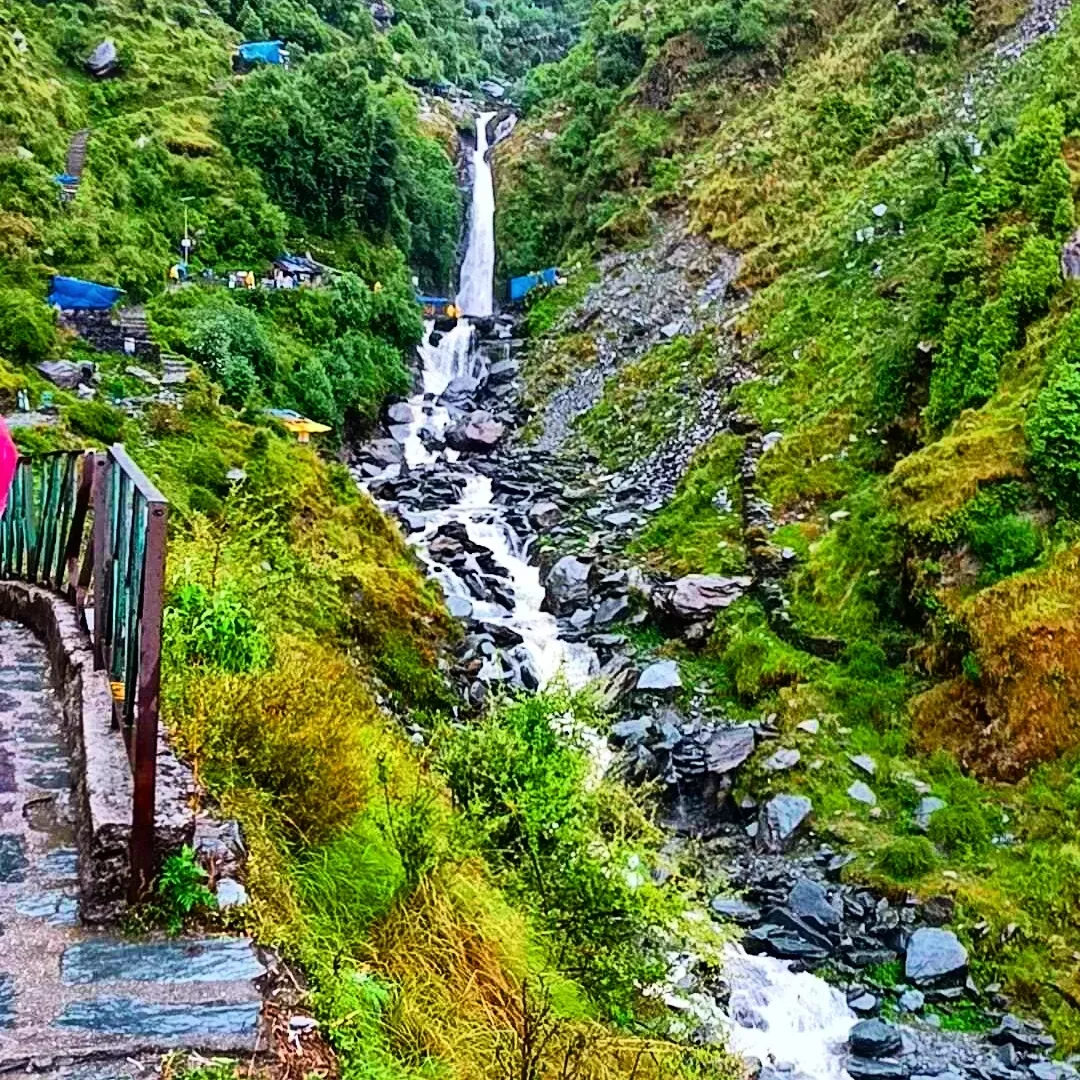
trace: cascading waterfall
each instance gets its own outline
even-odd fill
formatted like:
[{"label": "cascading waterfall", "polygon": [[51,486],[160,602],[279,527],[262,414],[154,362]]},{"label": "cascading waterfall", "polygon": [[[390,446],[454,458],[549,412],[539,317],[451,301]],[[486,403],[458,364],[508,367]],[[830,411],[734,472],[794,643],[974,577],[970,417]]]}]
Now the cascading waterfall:
[{"label": "cascading waterfall", "polygon": [[[596,671],[596,659],[591,649],[561,640],[556,619],[540,609],[545,595],[537,567],[528,563],[522,540],[507,523],[505,509],[493,501],[492,480],[461,462],[454,467],[463,483],[457,501],[442,508],[409,513],[413,531],[409,538],[444,592],[485,623],[506,625],[521,635],[524,643],[509,652],[521,651],[542,686],[559,677],[572,686],[582,686]],[[732,1049],[769,1063],[790,1066],[797,1074],[816,1080],[843,1080],[843,1046],[854,1018],[842,994],[812,974],[791,972],[786,961],[748,955],[738,946],[728,948],[725,975],[731,992],[726,1009],[705,994],[681,992],[685,961],[675,962],[665,985],[656,989],[673,1008],[707,1026],[727,1028]],[[476,330],[470,318],[462,317],[450,331],[431,341],[434,323],[427,324],[421,352],[422,390],[408,401],[411,417],[403,447],[406,470],[444,467],[459,457],[453,450],[435,449],[452,417],[439,399],[456,379],[482,377],[487,362],[476,341]],[[477,120],[467,247],[461,267],[457,303],[467,316],[484,319],[493,313],[494,239],[494,196],[486,130],[495,113],[484,113]],[[513,610],[473,597],[464,581],[451,569],[429,556],[426,548],[438,529],[449,523],[462,523],[471,542],[486,549],[507,575],[514,599]],[[514,126],[505,120],[497,128],[496,141]],[[391,465],[387,473],[395,475],[400,466]]]}]

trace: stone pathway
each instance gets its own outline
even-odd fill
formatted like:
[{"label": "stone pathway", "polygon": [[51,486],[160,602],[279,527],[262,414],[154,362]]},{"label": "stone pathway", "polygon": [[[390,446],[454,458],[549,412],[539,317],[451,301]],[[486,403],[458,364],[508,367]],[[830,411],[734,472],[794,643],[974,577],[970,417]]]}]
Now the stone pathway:
[{"label": "stone pathway", "polygon": [[251,1055],[258,1047],[262,996],[255,983],[266,971],[248,939],[233,938],[134,940],[83,929],[78,918],[77,854],[74,844],[70,765],[60,722],[59,706],[49,682],[46,652],[30,631],[12,622],[0,622],[0,1075],[7,1077],[51,1076],[92,1080],[124,1080],[154,1075],[160,1055],[178,1048],[210,1053],[235,1052]]}]

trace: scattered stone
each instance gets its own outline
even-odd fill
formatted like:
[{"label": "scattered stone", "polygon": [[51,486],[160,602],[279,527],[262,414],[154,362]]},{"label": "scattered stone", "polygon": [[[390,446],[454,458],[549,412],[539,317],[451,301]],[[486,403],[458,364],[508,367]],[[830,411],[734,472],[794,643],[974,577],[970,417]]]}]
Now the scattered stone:
[{"label": "scattered stone", "polygon": [[665,610],[680,619],[694,621],[710,616],[727,607],[746,593],[753,581],[749,576],[725,577],[712,575],[692,574],[676,580],[671,591],[662,601]]},{"label": "scattered stone", "polygon": [[867,1019],[859,1022],[851,1029],[848,1042],[851,1050],[856,1056],[868,1058],[878,1058],[890,1056],[898,1053],[902,1046],[901,1034],[895,1027],[879,1019]]},{"label": "scattered stone", "polygon": [[896,1061],[885,1061],[852,1056],[847,1059],[846,1070],[852,1080],[907,1080],[909,1073],[908,1067]]},{"label": "scattered stone", "polygon": [[920,987],[933,987],[963,980],[966,975],[968,959],[967,951],[952,932],[932,927],[923,927],[913,933],[908,943],[905,961],[905,977]]},{"label": "scattered stone", "polygon": [[854,800],[865,805],[872,807],[876,806],[877,802],[877,797],[871,788],[864,781],[856,781],[851,784],[847,790],[848,796]]},{"label": "scattered stone", "polygon": [[559,559],[552,568],[545,583],[545,605],[553,614],[560,615],[565,614],[579,607],[587,601],[589,596],[588,580],[592,565],[573,556],[568,555]]},{"label": "scattered stone", "polygon": [[945,801],[935,796],[925,796],[921,800],[916,809],[914,817],[917,827],[924,832],[928,830],[932,815],[938,811],[946,807]]},{"label": "scattered stone", "polygon": [[730,919],[740,925],[752,925],[761,920],[761,912],[759,908],[751,904],[736,898],[716,897],[710,901],[710,908],[717,914],[725,918]]},{"label": "scattered stone", "polygon": [[244,886],[233,878],[225,877],[218,882],[215,891],[215,896],[219,909],[225,910],[231,908],[245,906],[248,902],[248,895]]},{"label": "scattered stone", "polygon": [[762,763],[762,768],[769,772],[778,772],[790,770],[796,766],[801,758],[801,754],[797,749],[781,748],[776,751]]},{"label": "scattered stone", "polygon": [[755,747],[755,737],[753,729],[747,725],[719,729],[708,737],[705,747],[706,764],[709,771],[718,774],[734,773],[752,754]]},{"label": "scattered stone", "polygon": [[528,515],[530,523],[540,532],[554,527],[562,519],[562,511],[558,505],[549,501],[535,503],[530,509]]},{"label": "scattered stone", "polygon": [[643,670],[638,678],[635,688],[640,691],[648,691],[667,692],[681,688],[682,684],[677,661],[673,660],[665,660],[651,664]]},{"label": "scattered stone", "polygon": [[78,364],[66,360],[44,361],[36,366],[36,370],[45,378],[61,389],[73,390],[83,383],[89,383],[94,373],[94,367],[92,363],[86,362]]},{"label": "scattered stone", "polygon": [[812,811],[812,803],[810,799],[801,795],[779,794],[770,799],[760,811],[756,841],[759,850],[773,854],[779,854],[785,851]]},{"label": "scattered stone", "polygon": [[798,730],[811,735],[817,735],[820,730],[820,721],[814,717],[803,721],[796,725]]},{"label": "scattered stone", "polygon": [[925,996],[920,990],[914,989],[909,989],[902,994],[898,1001],[898,1006],[901,1012],[916,1013],[921,1011],[925,1003]]},{"label": "scattered stone", "polygon": [[826,891],[819,882],[806,878],[801,878],[794,886],[787,900],[787,908],[800,919],[824,933],[834,932],[839,929],[841,922],[841,914],[829,901]]},{"label": "scattered stone", "polygon": [[848,757],[850,762],[869,776],[875,775],[877,766],[875,760],[868,755],[863,754],[859,755],[853,755],[849,754]]},{"label": "scattered stone", "polygon": [[880,1009],[880,1003],[877,997],[868,991],[862,990],[848,1001],[849,1008],[859,1016],[873,1016]]}]

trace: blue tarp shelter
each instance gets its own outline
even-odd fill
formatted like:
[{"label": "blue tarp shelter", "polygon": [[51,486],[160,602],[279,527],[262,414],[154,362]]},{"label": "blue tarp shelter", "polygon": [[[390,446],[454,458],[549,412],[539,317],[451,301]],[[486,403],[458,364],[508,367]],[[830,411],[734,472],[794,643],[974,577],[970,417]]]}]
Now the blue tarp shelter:
[{"label": "blue tarp shelter", "polygon": [[286,61],[283,52],[284,41],[279,40],[251,42],[242,43],[238,48],[238,55],[243,62],[250,64],[255,63],[282,64]]},{"label": "blue tarp shelter", "polygon": [[50,280],[50,291],[47,299],[49,304],[65,310],[109,310],[121,296],[123,290],[97,283],[82,280],[77,278],[54,275]]},{"label": "blue tarp shelter", "polygon": [[75,185],[79,183],[79,178],[68,173],[62,173],[54,176],[53,179],[56,184],[63,186]]},{"label": "blue tarp shelter", "polygon": [[557,269],[552,267],[533,274],[512,278],[509,283],[510,301],[520,301],[534,288],[540,285],[555,285],[557,280]]}]

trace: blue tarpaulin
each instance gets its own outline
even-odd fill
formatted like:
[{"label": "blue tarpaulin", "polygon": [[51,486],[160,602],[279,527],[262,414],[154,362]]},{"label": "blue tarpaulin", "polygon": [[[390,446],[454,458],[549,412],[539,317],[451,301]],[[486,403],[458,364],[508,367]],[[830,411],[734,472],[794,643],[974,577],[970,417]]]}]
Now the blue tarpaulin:
[{"label": "blue tarpaulin", "polygon": [[273,41],[247,42],[240,45],[238,51],[240,58],[247,63],[256,63],[283,64],[282,47],[284,42],[280,40]]},{"label": "blue tarpaulin", "polygon": [[75,278],[56,275],[50,279],[49,304],[65,310],[108,310],[114,305],[122,293],[120,289]]},{"label": "blue tarpaulin", "polygon": [[54,182],[62,186],[73,185],[79,183],[79,177],[66,173],[58,174],[53,177]]},{"label": "blue tarpaulin", "polygon": [[555,285],[557,278],[557,269],[552,267],[533,274],[512,278],[509,283],[510,301],[518,301],[524,298],[531,290],[539,285]]}]

